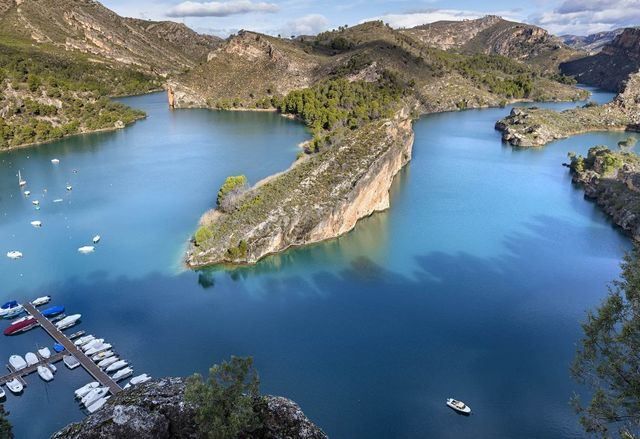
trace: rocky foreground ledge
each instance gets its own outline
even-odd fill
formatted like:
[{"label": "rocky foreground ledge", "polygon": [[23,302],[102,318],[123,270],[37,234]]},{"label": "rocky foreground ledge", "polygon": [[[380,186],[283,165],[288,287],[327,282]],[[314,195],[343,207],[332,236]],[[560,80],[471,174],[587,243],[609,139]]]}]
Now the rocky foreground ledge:
[{"label": "rocky foreground ledge", "polygon": [[[52,439],[108,439],[119,438],[152,439],[195,439],[200,437],[195,422],[195,408],[184,401],[185,378],[165,378],[158,380],[154,380],[124,391],[111,398],[103,408],[78,423],[71,424],[53,435]],[[242,437],[249,439],[326,439],[327,435],[306,417],[298,405],[289,399],[271,396],[263,396],[256,399],[254,408],[261,420],[263,426],[259,431],[248,433]]]},{"label": "rocky foreground ledge", "polygon": [[536,108],[514,108],[510,115],[496,123],[495,128],[502,132],[502,139],[512,145],[522,147],[539,147],[545,145],[551,141],[590,131],[622,130],[640,131],[640,72],[629,77],[623,91],[610,103],[603,105],[592,105],[588,104],[583,107],[557,112],[552,110]]}]

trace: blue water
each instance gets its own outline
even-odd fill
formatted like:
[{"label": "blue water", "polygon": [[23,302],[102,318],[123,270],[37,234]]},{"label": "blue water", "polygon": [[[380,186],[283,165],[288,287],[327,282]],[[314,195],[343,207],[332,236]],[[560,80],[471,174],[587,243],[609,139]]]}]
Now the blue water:
[{"label": "blue water", "polygon": [[[234,355],[254,355],[264,392],[290,397],[333,438],[581,437],[582,432],[567,400],[578,387],[567,374],[585,313],[604,297],[607,283],[618,275],[620,258],[629,242],[572,183],[563,163],[569,150],[583,153],[594,144],[614,145],[629,133],[592,133],[557,142],[538,150],[516,150],[502,144],[492,125],[511,108],[478,110],[430,115],[415,123],[416,137],[413,160],[398,176],[392,188],[392,209],[361,221],[353,232],[335,240],[267,258],[255,266],[231,270],[183,271],[180,257],[200,215],[214,203],[216,190],[227,175],[245,173],[252,183],[289,165],[307,132],[299,124],[268,113],[224,113],[201,110],[168,111],[161,93],[121,100],[148,113],[149,118],[118,132],[89,135],[0,155],[0,299],[29,299],[49,292],[70,311],[84,314],[80,328],[108,339],[136,370],[158,376],[205,372],[209,365]],[[22,396],[7,395],[6,405],[19,437],[42,437],[82,415],[71,393],[90,379],[82,370],[67,371],[62,365],[52,384],[45,385],[36,375],[27,378],[29,385]],[[51,342],[38,328],[26,334],[0,339],[0,359]],[[458,417],[443,404],[449,395],[465,400],[475,411],[471,417]],[[104,237],[94,254],[81,255],[75,250],[98,232]],[[15,175],[19,167],[29,184],[31,199],[21,196]],[[17,262],[4,258],[4,252],[18,248],[26,256]],[[610,94],[596,92],[593,97],[601,102],[611,99]],[[44,221],[41,230],[28,225],[33,218]],[[35,211],[30,200],[39,198],[42,210]],[[577,104],[548,104],[560,110]],[[57,167],[49,162],[54,156],[62,161]],[[74,186],[69,194],[63,188],[68,182]]]}]

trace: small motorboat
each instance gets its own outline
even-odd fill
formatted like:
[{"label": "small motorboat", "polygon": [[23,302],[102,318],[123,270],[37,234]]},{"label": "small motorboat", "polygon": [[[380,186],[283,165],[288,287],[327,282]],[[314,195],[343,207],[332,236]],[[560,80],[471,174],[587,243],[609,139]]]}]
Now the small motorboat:
[{"label": "small motorboat", "polygon": [[30,196],[31,192],[27,190],[26,191],[25,189],[24,194],[26,197]]},{"label": "small motorboat", "polygon": [[457,412],[463,414],[468,415],[471,413],[471,409],[466,404],[462,402],[452,398],[448,398],[446,401],[446,405],[448,406]]},{"label": "small motorboat", "polygon": [[23,391],[23,386],[21,382],[16,378],[14,378],[14,379],[6,383],[7,388],[13,393],[18,394]]},{"label": "small motorboat", "polygon": [[83,246],[79,248],[78,247],[78,252],[85,254],[91,253],[95,251],[95,247],[93,246]]},{"label": "small motorboat", "polygon": [[16,300],[12,300],[7,302],[0,306],[0,315],[3,315],[11,309],[16,307],[20,305],[19,304]]},{"label": "small motorboat", "polygon": [[59,353],[64,351],[65,349],[63,345],[59,343],[54,343],[53,348],[55,352]]},{"label": "small motorboat", "polygon": [[112,379],[117,382],[122,380],[132,375],[133,371],[133,369],[129,367],[126,367],[126,368],[118,370],[116,373],[111,376]]},{"label": "small motorboat", "polygon": [[46,359],[50,358],[51,354],[51,352],[49,348],[48,347],[45,347],[38,349],[38,353],[42,358]]},{"label": "small motorboat", "polygon": [[74,341],[74,345],[79,346],[81,346],[95,339],[96,338],[92,335],[86,335],[84,336],[83,336]]},{"label": "small motorboat", "polygon": [[12,319],[24,312],[24,309],[22,305],[17,306],[10,309],[5,313],[3,317],[6,319]]},{"label": "small motorboat", "polygon": [[59,321],[55,323],[55,326],[60,330],[66,329],[74,325],[80,320],[81,316],[81,314],[75,314],[66,317]]},{"label": "small motorboat", "polygon": [[51,299],[51,296],[47,295],[47,296],[38,297],[31,302],[31,304],[35,306],[40,306],[49,303]]},{"label": "small motorboat", "polygon": [[56,198],[58,199],[54,199],[53,202],[54,203],[58,203],[63,202],[63,199],[61,198]]},{"label": "small motorboat", "polygon": [[52,372],[48,367],[41,365],[40,364],[37,368],[37,372],[40,377],[45,381],[47,382],[51,381],[54,377]]},{"label": "small motorboat", "polygon": [[33,200],[32,203],[33,205],[38,206],[39,206],[40,202],[37,200]]},{"label": "small motorboat", "polygon": [[89,406],[99,399],[105,396],[109,391],[107,387],[99,387],[89,391],[81,400],[81,402],[85,407]]},{"label": "small motorboat", "polygon": [[26,185],[27,183],[27,181],[23,179],[21,175],[20,170],[18,172],[18,176],[19,186],[22,187]]},{"label": "small motorboat", "polygon": [[61,314],[65,311],[65,307],[64,306],[56,305],[58,306],[53,306],[46,309],[41,312],[43,316],[48,318],[56,316]]},{"label": "small motorboat", "polygon": [[80,346],[83,351],[86,351],[90,349],[95,346],[100,345],[104,342],[104,339],[103,338],[97,339],[94,338],[94,339]]},{"label": "small motorboat", "polygon": [[112,356],[98,362],[97,364],[100,368],[104,368],[109,366],[118,361],[119,361],[118,357],[116,356]]},{"label": "small motorboat", "polygon": [[99,235],[97,235],[93,237],[92,242],[95,244],[99,243],[101,239],[101,236]]},{"label": "small motorboat", "polygon": [[63,361],[66,367],[72,370],[81,365],[80,364],[80,363],[74,356],[70,355],[66,355],[63,357]]},{"label": "small motorboat", "polygon": [[11,251],[7,252],[7,257],[11,259],[19,259],[23,257],[23,255],[20,251],[14,250],[15,251]]},{"label": "small motorboat", "polygon": [[99,383],[96,380],[85,385],[78,389],[74,391],[76,398],[81,398],[85,396],[92,390],[98,387],[99,387]]},{"label": "small motorboat", "polygon": [[9,326],[3,331],[4,335],[14,335],[23,332],[25,332],[37,326],[38,322],[31,316],[26,316],[13,323]]},{"label": "small motorboat", "polygon": [[56,158],[52,159],[51,158],[51,163],[55,165],[59,164],[60,162],[60,160]]},{"label": "small motorboat", "polygon": [[151,376],[149,376],[145,373],[132,378],[131,379],[124,387],[124,389],[127,389],[131,387],[148,381],[151,380]]},{"label": "small motorboat", "polygon": [[40,228],[42,226],[42,222],[38,220],[35,220],[30,222],[31,225],[36,228]]},{"label": "small motorboat", "polygon": [[14,354],[10,356],[9,360],[9,364],[16,370],[21,370],[27,367],[27,364],[25,360],[19,355]]},{"label": "small motorboat", "polygon": [[71,185],[67,185],[66,188],[67,191],[71,191],[73,189]]},{"label": "small motorboat", "polygon": [[28,366],[32,366],[38,363],[39,361],[37,355],[31,352],[29,352],[25,355],[25,359]]},{"label": "small motorboat", "polygon": [[104,405],[110,397],[108,395],[107,397],[103,397],[99,399],[92,404],[87,407],[87,411],[90,413],[94,413],[95,412],[104,406]]},{"label": "small motorboat", "polygon": [[57,367],[53,364],[48,364],[49,369],[54,373],[58,372],[57,371]]},{"label": "small motorboat", "polygon": [[108,366],[105,370],[107,372],[113,372],[122,368],[128,366],[128,362],[125,360],[119,360]]},{"label": "small motorboat", "polygon": [[103,351],[99,353],[94,355],[91,359],[95,362],[103,361],[102,360],[113,356],[114,354],[114,352],[110,350],[106,351]]},{"label": "small motorboat", "polygon": [[99,345],[94,346],[85,352],[86,356],[91,356],[100,352],[105,351],[111,349],[112,345],[108,343],[103,343]]},{"label": "small motorboat", "polygon": [[80,330],[70,335],[68,338],[71,340],[75,339],[84,335],[85,333],[85,331],[84,330]]}]

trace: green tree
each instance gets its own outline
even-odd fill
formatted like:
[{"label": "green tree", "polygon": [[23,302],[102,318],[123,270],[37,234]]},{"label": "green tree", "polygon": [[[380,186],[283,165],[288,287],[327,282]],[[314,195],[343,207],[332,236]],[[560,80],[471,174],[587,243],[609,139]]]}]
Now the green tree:
[{"label": "green tree", "polygon": [[584,334],[571,370],[573,376],[580,382],[588,386],[593,394],[589,403],[584,406],[576,395],[573,400],[574,406],[580,415],[580,420],[586,431],[605,437],[618,436],[624,438],[640,438],[640,248],[636,246],[623,258],[621,278],[610,285],[608,296],[595,311],[588,314],[587,321],[582,325]]},{"label": "green tree", "polygon": [[7,418],[8,414],[4,407],[4,404],[0,404],[0,439],[11,439],[14,437],[12,429],[12,425],[10,423]]},{"label": "green tree", "polygon": [[253,359],[232,356],[230,360],[211,367],[206,381],[198,374],[188,378],[185,393],[185,399],[196,406],[196,422],[203,437],[211,439],[235,439],[260,428],[262,423],[254,409],[255,402],[259,395],[259,380],[256,372],[253,368]]}]

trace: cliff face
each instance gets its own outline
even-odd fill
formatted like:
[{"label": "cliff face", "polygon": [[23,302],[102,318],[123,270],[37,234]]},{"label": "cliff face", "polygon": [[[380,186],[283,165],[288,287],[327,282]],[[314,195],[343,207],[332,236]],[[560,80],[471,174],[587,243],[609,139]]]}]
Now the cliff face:
[{"label": "cliff face", "polygon": [[640,70],[640,28],[627,28],[611,42],[603,47],[600,53],[564,63],[559,66],[564,74],[575,76],[579,82],[612,91],[620,91],[629,75]]},{"label": "cliff face", "polygon": [[[192,439],[200,437],[195,422],[195,409],[184,401],[185,380],[181,378],[166,378],[159,380],[155,380],[126,390],[111,398],[103,408],[78,423],[71,424],[53,435],[52,439],[101,439],[124,438],[149,439]],[[285,398],[269,396],[265,396],[256,401],[254,409],[258,414],[263,426],[259,431],[248,433],[245,437],[249,439],[326,439],[326,434],[306,417],[297,404]]]},{"label": "cliff face", "polygon": [[[243,207],[231,213],[212,215],[205,225],[214,231],[214,236],[207,241],[191,249],[187,263],[194,267],[226,262],[239,263],[253,263],[266,255],[284,250],[292,246],[303,245],[337,237],[351,230],[359,219],[389,207],[389,189],[396,173],[410,160],[413,141],[413,133],[407,112],[401,111],[394,120],[369,124],[350,134],[338,147],[327,150],[304,160],[288,171],[259,184],[243,198]],[[242,243],[246,248],[241,252],[235,251]]]},{"label": "cliff face", "polygon": [[614,29],[616,30],[595,33],[584,36],[572,35],[563,35],[559,37],[565,44],[572,48],[579,50],[583,50],[587,52],[591,55],[595,54],[601,51],[603,47],[612,42],[616,37],[622,33],[624,29]]},{"label": "cliff face", "polygon": [[589,131],[608,130],[629,130],[636,131],[640,129],[640,72],[630,76],[626,82],[622,93],[618,94],[614,101],[604,105],[596,105],[556,112],[551,110],[531,108],[526,109],[514,108],[509,116],[497,122],[495,126],[497,130],[501,131],[503,140],[515,146],[526,147],[537,147],[542,146],[554,140]]}]

